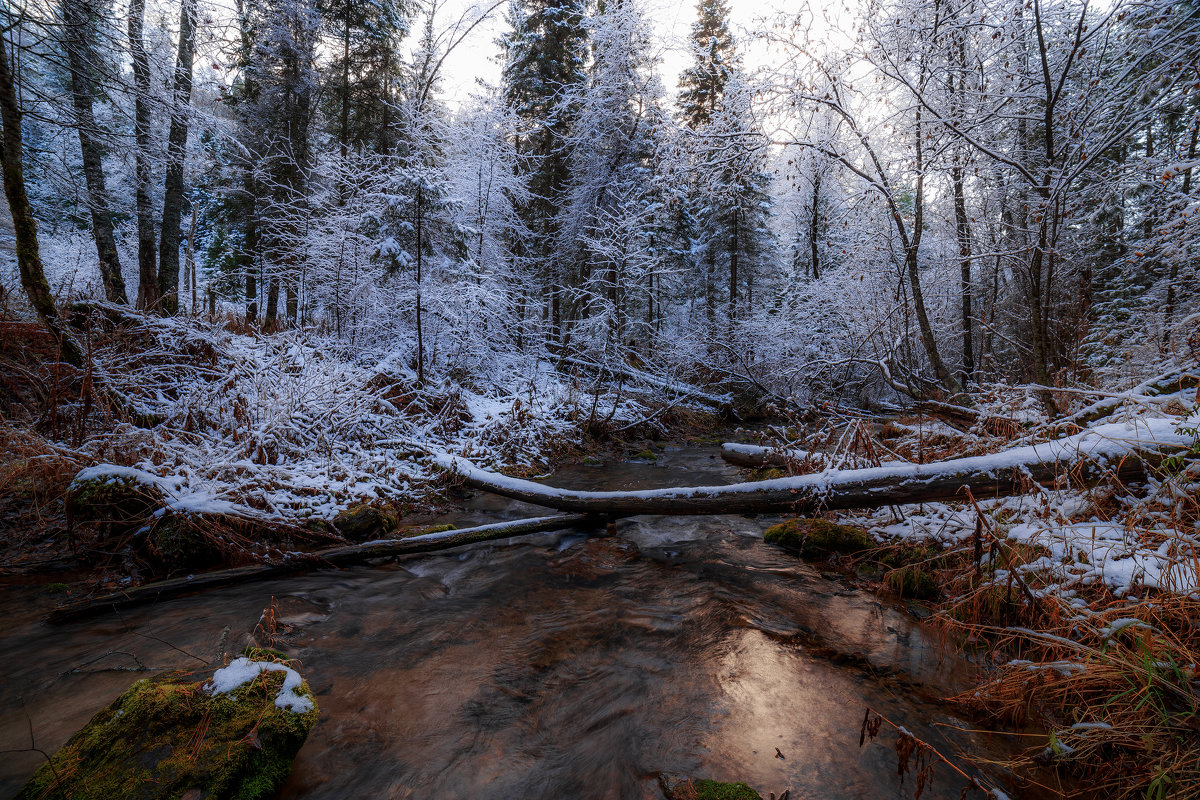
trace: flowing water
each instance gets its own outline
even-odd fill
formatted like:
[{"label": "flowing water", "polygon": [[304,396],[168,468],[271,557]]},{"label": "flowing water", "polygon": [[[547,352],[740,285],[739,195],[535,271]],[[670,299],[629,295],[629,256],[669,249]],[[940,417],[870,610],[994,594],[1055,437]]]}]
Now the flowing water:
[{"label": "flowing water", "polygon": [[[662,798],[654,776],[662,772],[748,782],[764,796],[790,789],[791,799],[912,797],[913,776],[898,784],[893,732],[859,748],[859,729],[867,706],[948,753],[994,754],[1000,743],[965,734],[940,699],[956,689],[970,670],[900,609],[823,575],[760,539],[771,519],[644,517],[620,522],[616,538],[544,535],[386,563],[222,589],[56,628],[37,621],[51,601],[33,587],[4,587],[7,628],[0,639],[0,757],[0,798],[13,794],[43,759],[31,747],[52,751],[147,669],[194,667],[241,647],[273,597],[280,616],[278,647],[301,661],[322,713],[298,758],[282,798]],[[672,447],[658,463],[622,463],[562,470],[550,482],[574,488],[624,488],[733,482],[738,474],[720,463],[712,448]],[[545,513],[501,498],[479,496],[454,521],[460,524]],[[923,798],[958,798],[965,782],[943,767]]]}]

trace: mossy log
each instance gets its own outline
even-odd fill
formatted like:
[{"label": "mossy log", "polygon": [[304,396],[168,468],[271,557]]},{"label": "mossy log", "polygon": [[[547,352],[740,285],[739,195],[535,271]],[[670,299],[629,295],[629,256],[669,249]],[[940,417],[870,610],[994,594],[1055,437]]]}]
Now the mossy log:
[{"label": "mossy log", "polygon": [[622,492],[590,492],[556,488],[483,470],[462,458],[446,455],[438,458],[438,463],[452,472],[468,486],[533,504],[564,511],[619,517],[642,515],[698,515],[755,513],[811,513],[820,511],[962,499],[967,488],[977,498],[998,497],[1026,491],[1032,484],[1087,486],[1109,478],[1128,480],[1145,475],[1146,462],[1186,449],[1191,442],[1175,430],[1173,421],[1157,420],[1154,429],[1128,431],[1122,425],[1112,425],[1060,440],[1008,450],[993,455],[954,459],[941,462],[836,471],[721,486],[682,487]]},{"label": "mossy log", "polygon": [[320,713],[310,690],[293,669],[256,652],[215,673],[209,682],[192,673],[173,673],[139,681],[98,713],[35,773],[16,800],[113,800],[175,800],[179,798],[207,798],[211,800],[265,800],[273,796],[288,776],[293,761]]},{"label": "mossy log", "polygon": [[46,617],[49,623],[64,623],[124,608],[158,601],[202,590],[284,576],[314,569],[354,565],[376,558],[425,553],[466,545],[542,532],[600,526],[603,522],[590,515],[560,515],[490,524],[477,527],[431,533],[404,539],[387,539],[330,548],[303,554],[295,554],[283,561],[258,564],[156,582],[59,606]]}]

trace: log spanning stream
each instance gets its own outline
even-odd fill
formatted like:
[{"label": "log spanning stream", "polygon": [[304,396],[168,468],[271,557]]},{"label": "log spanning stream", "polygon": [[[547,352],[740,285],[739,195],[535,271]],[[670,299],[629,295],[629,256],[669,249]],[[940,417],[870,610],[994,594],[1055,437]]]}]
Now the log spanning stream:
[{"label": "log spanning stream", "polygon": [[[13,794],[43,759],[28,747],[52,751],[146,670],[198,666],[240,648],[273,597],[279,612],[279,647],[298,660],[319,701],[322,717],[299,755],[282,798],[661,798],[655,778],[660,771],[747,782],[764,796],[790,789],[792,799],[911,797],[913,776],[900,794],[893,731],[859,749],[859,728],[867,705],[950,755],[958,751],[1003,758],[1002,742],[966,733],[939,699],[962,687],[971,671],[899,608],[835,581],[760,539],[771,517],[639,517],[619,522],[616,538],[589,538],[573,533],[545,534],[383,563],[227,587],[54,627],[41,621],[52,601],[41,588],[4,586],[6,621],[0,644],[0,798]],[[670,448],[659,462],[569,468],[554,475],[554,485],[582,489],[646,488],[735,482],[738,473],[720,461],[714,448]],[[481,493],[452,523],[467,525],[540,513],[518,502]],[[958,798],[965,781],[948,769],[939,769],[924,798]]]}]

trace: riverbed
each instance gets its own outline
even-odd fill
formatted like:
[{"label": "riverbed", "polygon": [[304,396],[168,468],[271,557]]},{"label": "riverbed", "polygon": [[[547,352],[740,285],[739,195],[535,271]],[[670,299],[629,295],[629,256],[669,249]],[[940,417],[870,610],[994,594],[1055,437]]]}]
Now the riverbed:
[{"label": "riverbed", "polygon": [[[790,799],[912,797],[913,775],[899,783],[892,728],[860,748],[860,727],[867,707],[933,745],[969,772],[995,782],[1003,776],[976,770],[967,757],[1003,758],[1008,740],[971,733],[942,699],[967,685],[975,671],[899,605],[847,584],[762,541],[762,530],[778,517],[642,517],[617,523],[617,536],[539,535],[384,563],[221,589],[53,628],[39,620],[49,604],[44,592],[29,586],[2,586],[8,619],[0,642],[0,798],[14,794],[44,758],[30,747],[51,752],[134,680],[164,669],[195,668],[241,649],[272,602],[277,612],[274,645],[299,661],[321,707],[320,719],[298,757],[283,798],[662,798],[655,776],[668,772],[749,783],[765,797],[790,790]],[[740,478],[710,447],[671,446],[654,459],[561,469],[548,482],[569,488],[611,489],[728,483]],[[447,520],[460,525],[543,514],[544,510],[481,494]],[[966,781],[952,770],[940,767],[922,798],[958,798]]]}]

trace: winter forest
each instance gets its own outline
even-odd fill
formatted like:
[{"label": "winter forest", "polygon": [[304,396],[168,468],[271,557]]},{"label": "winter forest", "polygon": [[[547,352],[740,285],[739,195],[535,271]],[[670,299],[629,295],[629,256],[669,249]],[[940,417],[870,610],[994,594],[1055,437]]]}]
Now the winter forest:
[{"label": "winter forest", "polygon": [[1200,797],[1200,556],[1200,6],[1189,0],[872,0],[734,8],[731,0],[655,4],[652,0],[32,0],[0,5],[0,406],[0,598],[11,623],[0,684],[0,794],[29,798],[455,797],[738,798]]}]

